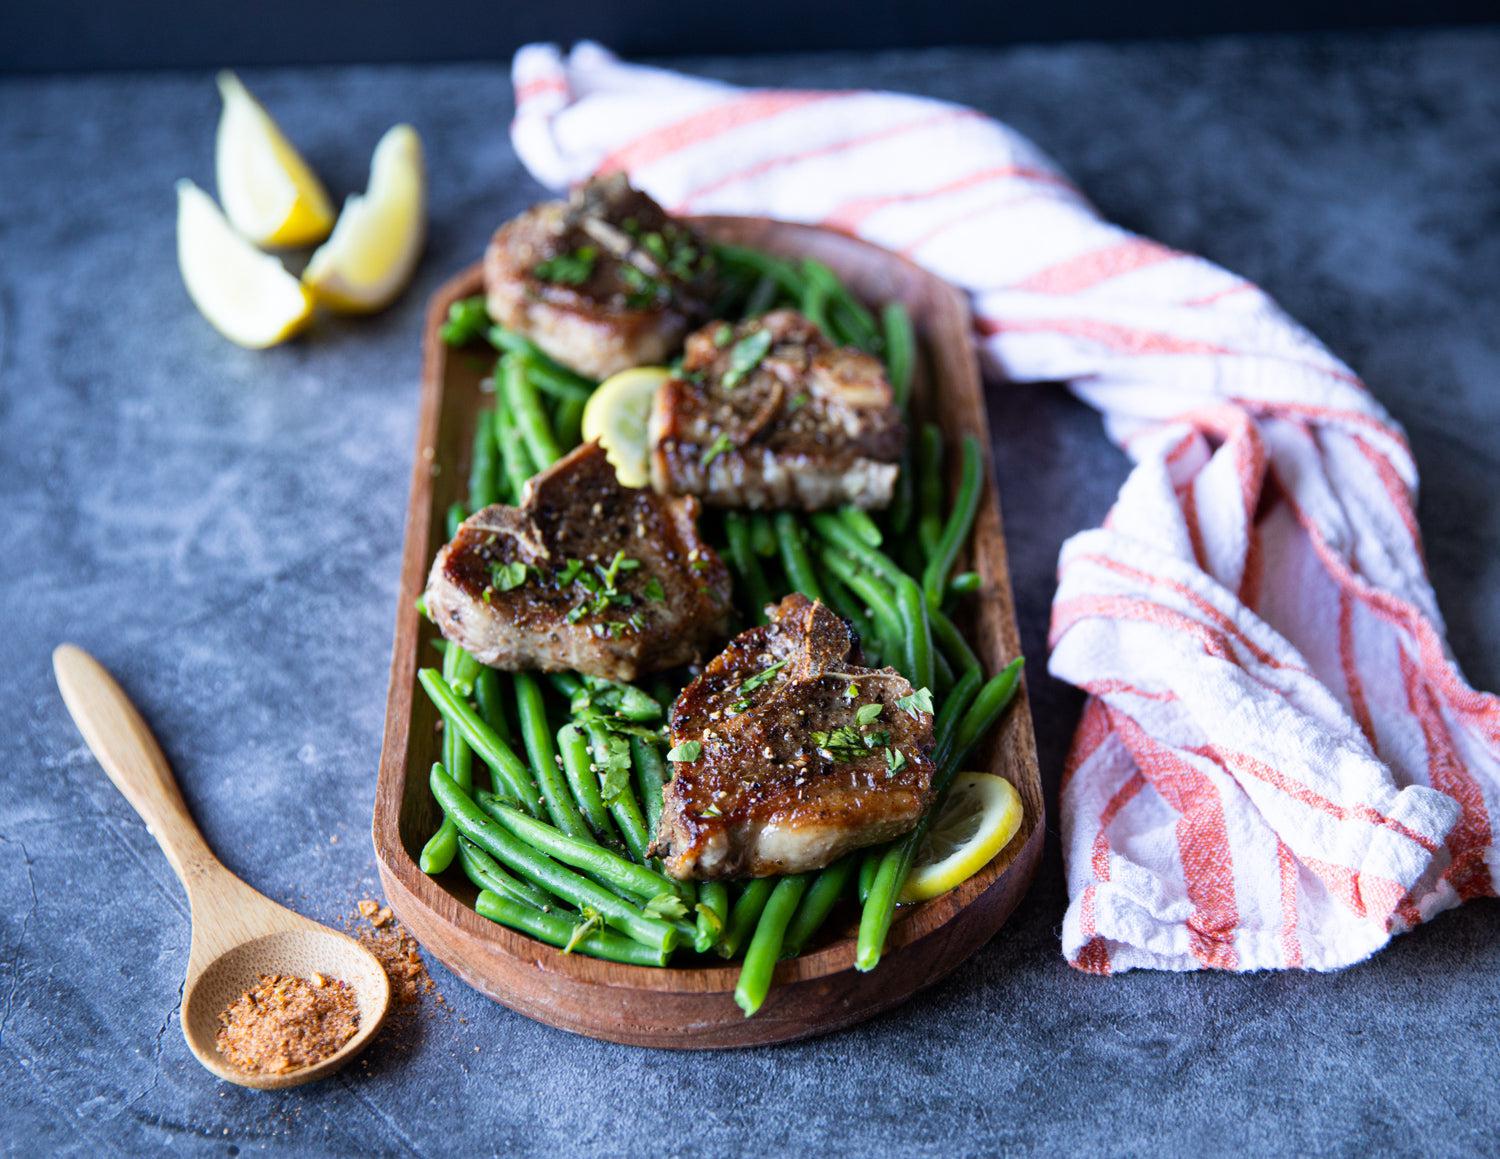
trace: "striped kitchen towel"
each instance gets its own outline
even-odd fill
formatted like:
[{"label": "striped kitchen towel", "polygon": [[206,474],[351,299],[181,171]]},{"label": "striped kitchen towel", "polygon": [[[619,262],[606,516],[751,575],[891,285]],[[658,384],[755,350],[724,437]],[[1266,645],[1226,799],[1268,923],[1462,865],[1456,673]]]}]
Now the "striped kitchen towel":
[{"label": "striped kitchen towel", "polygon": [[1103,221],[1069,180],[1026,138],[969,108],[882,92],[749,90],[622,63],[597,45],[582,44],[566,57],[550,46],[527,46],[515,57],[515,148],[536,177],[556,187],[620,169],[673,211],[759,214],[842,229],[906,255],[970,293],[989,367],[1010,382],[1063,382],[1103,414],[1108,431],[1135,463],[1103,527],[1078,533],[1063,546],[1053,613],[1050,672],[1090,693],[1059,793],[1070,902],[1063,927],[1063,953],[1082,970],[1334,968],[1363,959],[1399,932],[1462,900],[1495,892],[1494,812],[1500,807],[1500,699],[1471,689],[1448,653],[1413,514],[1417,474],[1404,434],[1348,368],[1243,278]]}]

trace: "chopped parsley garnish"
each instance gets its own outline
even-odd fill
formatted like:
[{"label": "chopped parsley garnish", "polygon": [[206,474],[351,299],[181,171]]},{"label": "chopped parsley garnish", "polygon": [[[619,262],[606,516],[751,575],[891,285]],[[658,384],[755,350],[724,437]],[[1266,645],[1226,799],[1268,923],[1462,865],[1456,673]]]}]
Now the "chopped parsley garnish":
[{"label": "chopped parsley garnish", "polygon": [[718,817],[722,815],[722,811],[718,805],[712,804],[707,807],[702,811],[702,815],[706,817]]},{"label": "chopped parsley garnish", "polygon": [[581,910],[582,920],[575,925],[567,942],[562,952],[568,954],[591,934],[601,929],[603,924],[601,914],[592,907],[586,906]]},{"label": "chopped parsley garnish", "polygon": [[773,339],[769,329],[760,329],[741,339],[730,349],[729,366],[721,380],[724,390],[733,389],[758,366],[772,346]]},{"label": "chopped parsley garnish", "polygon": [[776,674],[787,664],[789,660],[781,660],[763,669],[742,682],[739,689],[740,693],[749,693],[759,688],[775,678]]},{"label": "chopped parsley garnish", "polygon": [[582,560],[571,558],[566,561],[566,565],[558,575],[557,582],[560,586],[566,586],[572,583],[584,569],[584,564]]},{"label": "chopped parsley garnish", "polygon": [[888,777],[893,776],[906,766],[907,758],[901,750],[888,747],[884,750]]},{"label": "chopped parsley garnish", "polygon": [[659,281],[627,262],[621,265],[619,271],[620,277],[630,291],[626,297],[627,305],[632,308],[646,308],[655,304],[663,287]]},{"label": "chopped parsley garnish", "polygon": [[857,726],[865,726],[871,724],[881,715],[884,706],[879,703],[868,703],[858,707],[855,717]]},{"label": "chopped parsley garnish", "polygon": [[808,402],[810,397],[807,392],[800,392],[789,400],[787,408],[789,412],[798,410]]},{"label": "chopped parsley garnish", "polygon": [[859,687],[857,683],[851,682],[846,689],[844,695],[849,699],[855,699],[859,694]]},{"label": "chopped parsley garnish", "polygon": [[682,899],[675,894],[667,892],[663,892],[650,899],[643,908],[645,913],[649,916],[669,920],[684,918],[688,912],[687,908]]},{"label": "chopped parsley garnish", "polygon": [[656,577],[652,576],[646,580],[643,593],[646,599],[654,601],[664,601],[666,597],[662,584]]},{"label": "chopped parsley garnish", "polygon": [[519,561],[513,561],[508,563],[492,565],[491,572],[492,587],[496,590],[502,592],[506,592],[521,586],[526,582],[527,574],[527,566]]},{"label": "chopped parsley garnish", "polygon": [[897,708],[906,712],[915,719],[923,712],[930,714],[934,711],[933,699],[930,691],[924,687],[916,690],[909,695],[899,698],[896,702]]},{"label": "chopped parsley garnish", "polygon": [[599,574],[606,590],[615,590],[619,571],[635,570],[640,567],[640,560],[626,557],[623,550],[617,551],[607,569],[603,569]]},{"label": "chopped parsley garnish", "polygon": [[724,433],[720,433],[704,452],[700,460],[700,465],[705,468],[721,455],[733,449],[735,445],[731,437]]},{"label": "chopped parsley garnish", "polygon": [[[727,323],[721,323],[714,332],[713,339],[715,345],[720,348],[727,346],[733,340],[733,328]],[[481,307],[484,305],[481,299]]]},{"label": "chopped parsley garnish", "polygon": [[644,235],[641,239],[642,247],[654,258],[660,263],[664,265],[669,261],[670,256],[667,244],[661,233],[653,231]]},{"label": "chopped parsley garnish", "polygon": [[597,247],[585,245],[572,252],[560,254],[538,263],[532,271],[534,277],[543,282],[567,285],[582,285],[592,276],[598,254]]},{"label": "chopped parsley garnish", "polygon": [[595,746],[594,757],[600,779],[600,792],[605,805],[612,804],[625,792],[630,783],[631,761],[629,741],[624,737],[611,732],[602,736],[602,743]]},{"label": "chopped parsley garnish", "polygon": [[666,754],[667,760],[676,763],[689,763],[697,761],[700,757],[702,752],[702,746],[700,742],[693,740],[689,740],[672,747]]},{"label": "chopped parsley garnish", "polygon": [[885,729],[863,734],[852,725],[844,725],[830,731],[814,731],[811,735],[814,745],[829,755],[835,762],[859,760],[873,749],[882,747],[889,743],[890,735]]}]

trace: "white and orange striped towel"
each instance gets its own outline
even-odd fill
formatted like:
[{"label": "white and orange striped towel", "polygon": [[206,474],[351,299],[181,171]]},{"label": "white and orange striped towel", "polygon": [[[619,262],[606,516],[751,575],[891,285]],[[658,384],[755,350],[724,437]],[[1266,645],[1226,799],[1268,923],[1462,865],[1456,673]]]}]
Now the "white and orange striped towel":
[{"label": "white and orange striped towel", "polygon": [[752,91],[625,64],[587,43],[565,58],[550,46],[527,46],[515,58],[515,148],[540,180],[557,188],[599,171],[623,170],[673,211],[761,214],[842,228],[906,255],[970,292],[990,368],[1011,382],[1063,382],[1102,413],[1109,432],[1136,463],[1103,527],[1074,535],[1062,550],[1053,616],[1050,672],[1090,693],[1061,789],[1061,826],[1070,897],[1062,938],[1066,958],[1084,970],[1307,967],[1326,970],[1364,959],[1398,932],[1468,898],[1495,893],[1494,815],[1500,807],[1500,699],[1470,688],[1448,654],[1413,515],[1417,474],[1404,435],[1351,371],[1244,279],[1102,221],[1068,180],[1025,138],[975,111],[933,100],[878,92]]}]

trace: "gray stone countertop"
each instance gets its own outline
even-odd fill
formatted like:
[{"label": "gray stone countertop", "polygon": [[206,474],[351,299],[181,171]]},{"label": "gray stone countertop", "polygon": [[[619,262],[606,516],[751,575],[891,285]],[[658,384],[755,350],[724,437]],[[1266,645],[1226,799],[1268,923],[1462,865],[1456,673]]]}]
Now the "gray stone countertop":
[{"label": "gray stone countertop", "polygon": [[[174,263],[174,179],[210,184],[217,97],[209,74],[0,81],[0,506],[4,665],[0,665],[0,1146],[5,1152],[559,1154],[905,1153],[1216,1151],[1469,1154],[1495,1149],[1500,945],[1493,902],[1468,905],[1341,974],[1083,976],[1063,963],[1056,938],[1065,900],[1055,836],[1034,887],[1012,922],[955,977],[892,1013],[843,1034],[771,1050],[687,1056],[576,1039],[505,1011],[435,967],[445,1004],[378,1042],[348,1074],[310,1089],[261,1095],[218,1084],[191,1059],[175,1023],[188,929],[185,899],[152,840],[85,750],[53,688],[48,652],[63,639],[82,643],[115,669],[155,726],[207,837],[229,865],[270,896],[330,921],[376,890],[369,829],[414,430],[423,301],[441,280],[476,257],[493,226],[540,195],[510,149],[508,66],[261,71],[247,76],[338,193],[363,187],[370,148],[389,123],[410,119],[425,136],[432,176],[432,237],[417,283],[397,308],[374,320],[322,323],[307,340],[263,354],[230,347],[189,306]],[[1117,220],[1257,279],[1354,366],[1408,430],[1424,475],[1421,510],[1429,560],[1458,658],[1477,687],[1500,687],[1500,31],[675,62],[739,82],[809,86],[886,86],[966,101],[1027,131]],[[990,388],[995,447],[1048,791],[1052,794],[1080,699],[1044,676],[1045,630],[1059,543],[1102,517],[1126,468],[1092,413],[1056,388]]]}]

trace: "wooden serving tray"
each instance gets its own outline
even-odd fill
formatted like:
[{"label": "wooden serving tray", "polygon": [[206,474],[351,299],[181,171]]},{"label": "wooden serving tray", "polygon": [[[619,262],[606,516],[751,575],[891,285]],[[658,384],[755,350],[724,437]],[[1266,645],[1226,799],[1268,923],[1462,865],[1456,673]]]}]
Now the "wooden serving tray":
[{"label": "wooden serving tray", "polygon": [[[854,970],[854,940],[847,925],[821,947],[779,965],[771,993],[757,1016],[747,1019],[732,1000],[739,964],[663,969],[621,965],[561,951],[483,919],[472,908],[475,891],[456,869],[436,879],[421,873],[416,858],[440,819],[428,786],[428,770],[440,751],[436,711],[415,684],[416,669],[433,661],[435,629],[413,609],[444,533],[445,509],[464,498],[475,414],[493,401],[479,389],[494,360],[446,347],[438,334],[452,301],[481,292],[481,270],[477,264],[445,284],[431,301],[424,339],[424,372],[418,444],[407,523],[385,731],[375,802],[373,838],[382,881],[389,905],[428,951],[483,994],[536,1020],[592,1037],[641,1046],[698,1049],[763,1045],[829,1032],[870,1017],[943,978],[999,930],[1028,888],[1043,849],[1044,807],[1025,683],[999,728],[969,763],[1010,778],[1025,804],[1025,820],[1013,841],[986,869],[946,896],[898,912],[881,964],[869,974]],[[938,421],[951,448],[969,433],[988,445],[988,428],[966,301],[955,289],[893,253],[830,231],[760,218],[697,218],[694,224],[719,240],[827,263],[867,302],[902,301],[910,311],[920,344],[912,399],[916,418]],[[964,600],[958,623],[992,673],[1020,652],[998,498],[992,478],[988,478],[973,537],[972,557],[959,563],[984,577],[982,593]]]}]

